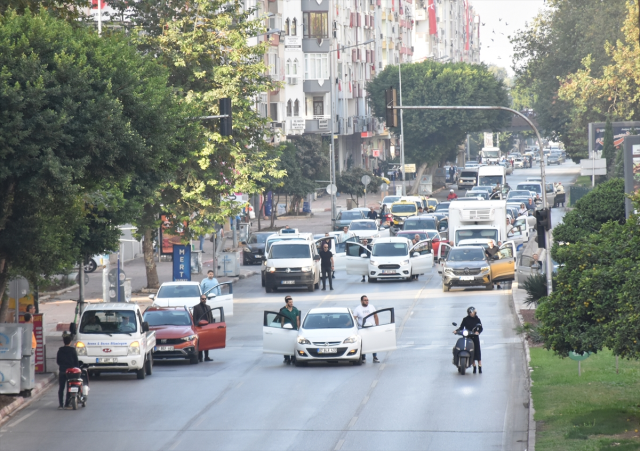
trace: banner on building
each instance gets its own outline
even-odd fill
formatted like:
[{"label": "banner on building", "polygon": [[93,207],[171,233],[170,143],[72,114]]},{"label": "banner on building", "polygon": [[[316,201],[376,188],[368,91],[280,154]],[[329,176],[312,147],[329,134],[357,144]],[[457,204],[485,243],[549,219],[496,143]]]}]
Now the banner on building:
[{"label": "banner on building", "polygon": [[493,137],[493,133],[484,133],[484,147],[494,147]]},{"label": "banner on building", "polygon": [[[640,136],[634,135],[632,136],[627,136],[624,140],[624,168],[625,190],[627,194],[632,195],[640,191]],[[633,211],[633,206],[630,198],[626,196],[625,203],[626,217],[633,213],[638,213]]]},{"label": "banner on building", "polygon": [[437,25],[435,5],[435,0],[428,0],[428,4],[429,24],[429,34],[432,35],[437,34]]}]

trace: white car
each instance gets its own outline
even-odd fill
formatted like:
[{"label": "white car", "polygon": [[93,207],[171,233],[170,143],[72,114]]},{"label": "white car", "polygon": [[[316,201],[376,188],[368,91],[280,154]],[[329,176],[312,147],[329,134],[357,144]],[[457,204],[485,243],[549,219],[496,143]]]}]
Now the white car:
[{"label": "white car", "polygon": [[294,355],[295,366],[303,366],[312,361],[345,361],[357,365],[362,364],[362,354],[390,351],[396,349],[395,317],[393,308],[382,309],[372,313],[362,321],[365,325],[368,317],[374,316],[378,325],[366,326],[359,328],[351,310],[343,307],[312,308],[301,322],[300,330],[295,330],[285,317],[276,312],[265,311],[263,319],[263,352],[269,354]]},{"label": "white car", "polygon": [[522,159],[518,158],[517,158],[515,159],[514,160],[514,168],[524,168],[524,162]]},{"label": "white car", "polygon": [[349,227],[349,232],[354,234],[359,240],[366,239],[370,240],[380,237],[380,229],[378,225],[378,221],[369,219],[364,219],[360,220],[356,220],[352,221]]},{"label": "white car", "polygon": [[398,279],[409,281],[415,276],[429,272],[433,266],[434,259],[432,251],[431,240],[423,240],[412,246],[405,237],[395,237],[391,238],[380,238],[375,241],[370,250],[359,243],[346,243],[346,266],[347,274],[354,275],[369,276],[369,282],[375,282],[379,280]]},{"label": "white car", "polygon": [[[149,298],[153,300],[152,306],[159,307],[180,307],[184,306],[190,309],[199,303],[202,292],[199,282],[181,281],[175,282],[164,282],[156,295],[149,295]],[[233,287],[231,282],[227,282],[217,285],[221,290],[221,296],[210,293],[206,293],[208,298],[207,303],[211,308],[223,307],[225,316],[233,316]],[[228,294],[224,294],[222,290],[228,286]]]}]

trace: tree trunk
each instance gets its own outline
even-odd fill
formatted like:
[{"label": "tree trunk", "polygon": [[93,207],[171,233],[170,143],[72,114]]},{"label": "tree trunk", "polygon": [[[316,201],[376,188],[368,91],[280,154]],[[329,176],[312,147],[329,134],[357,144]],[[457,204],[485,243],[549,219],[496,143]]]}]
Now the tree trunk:
[{"label": "tree trunk", "polygon": [[[143,252],[146,272],[147,280],[147,288],[156,289],[160,287],[156,264],[154,259],[153,246],[153,239],[154,231],[148,227],[144,228]],[[162,247],[162,243],[158,242],[158,247],[159,251]]]},{"label": "tree trunk", "polygon": [[0,261],[0,322],[4,322],[8,310],[9,296],[4,296],[8,278],[8,268],[9,266],[4,257]]},{"label": "tree trunk", "polygon": [[272,201],[271,220],[271,228],[274,228],[275,224],[275,220],[277,212],[277,208],[279,201],[280,196],[278,193],[277,199],[274,206],[273,199],[273,194],[272,197]]},{"label": "tree trunk", "polygon": [[426,170],[428,165],[425,163],[426,164],[421,164],[417,169],[417,171],[415,175],[415,182],[413,185],[409,194],[417,194],[419,189],[419,183],[420,179],[424,174]]},{"label": "tree trunk", "polygon": [[258,231],[261,231],[261,218],[264,204],[262,200],[262,196],[260,193],[258,196],[258,201],[259,207],[256,213],[257,214],[258,224]]}]

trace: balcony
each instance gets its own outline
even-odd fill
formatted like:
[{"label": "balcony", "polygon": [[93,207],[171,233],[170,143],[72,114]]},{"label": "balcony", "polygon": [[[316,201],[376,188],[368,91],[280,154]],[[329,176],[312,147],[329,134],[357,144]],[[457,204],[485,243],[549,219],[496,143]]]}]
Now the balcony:
[{"label": "balcony", "polygon": [[330,122],[330,116],[327,115],[323,116],[315,116],[311,119],[305,119],[305,133],[329,133],[331,125]]},{"label": "balcony", "polygon": [[330,84],[329,79],[324,79],[326,80],[321,80],[322,84],[317,80],[303,80],[303,93],[329,93],[331,88]]},{"label": "balcony", "polygon": [[313,0],[301,0],[301,8],[302,12],[310,12],[329,11],[329,0],[320,0],[320,2]]}]

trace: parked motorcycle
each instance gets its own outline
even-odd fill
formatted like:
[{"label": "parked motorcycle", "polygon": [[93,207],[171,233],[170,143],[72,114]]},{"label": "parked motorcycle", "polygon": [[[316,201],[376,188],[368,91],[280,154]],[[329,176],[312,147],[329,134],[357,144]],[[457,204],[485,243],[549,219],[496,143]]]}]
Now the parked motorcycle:
[{"label": "parked motorcycle", "polygon": [[81,368],[71,368],[66,370],[68,396],[70,405],[72,406],[73,410],[77,410],[78,404],[81,403],[82,407],[86,407],[86,403],[88,398],[89,388],[89,379],[87,371],[87,367],[86,365]]},{"label": "parked motorcycle", "polygon": [[[453,349],[453,364],[458,368],[458,372],[462,375],[464,375],[467,368],[471,367],[474,361],[474,343],[470,336],[470,335],[475,334],[479,327],[479,325],[473,328],[473,330],[469,331],[465,329],[458,329],[456,334],[461,336]],[[452,325],[457,327],[457,323],[453,322]]]}]

